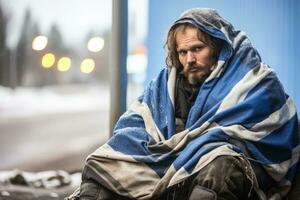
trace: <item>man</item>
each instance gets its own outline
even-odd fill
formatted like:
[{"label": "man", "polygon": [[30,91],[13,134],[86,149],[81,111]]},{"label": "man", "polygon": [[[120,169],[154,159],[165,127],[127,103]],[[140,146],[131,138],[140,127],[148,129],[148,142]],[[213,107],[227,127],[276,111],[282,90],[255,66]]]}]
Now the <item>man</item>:
[{"label": "man", "polygon": [[113,137],[88,157],[83,171],[81,188],[74,194],[72,198],[105,200],[112,199],[176,199],[180,200],[211,199],[281,199],[288,193],[299,157],[299,140],[296,110],[289,96],[285,94],[283,88],[272,69],[262,63],[259,54],[252,46],[245,33],[235,30],[232,25],[218,15],[217,11],[210,9],[193,9],[185,12],[171,27],[168,33],[166,47],[168,53],[166,61],[167,67],[148,85],[143,94],[120,118],[115,127]]}]

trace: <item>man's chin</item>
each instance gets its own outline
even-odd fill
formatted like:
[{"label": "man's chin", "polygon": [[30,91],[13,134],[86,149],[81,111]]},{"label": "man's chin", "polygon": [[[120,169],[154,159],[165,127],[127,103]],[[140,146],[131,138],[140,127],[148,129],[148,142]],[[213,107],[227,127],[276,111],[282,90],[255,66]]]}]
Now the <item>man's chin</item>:
[{"label": "man's chin", "polygon": [[198,86],[204,81],[204,78],[200,77],[195,77],[190,75],[189,77],[188,75],[188,81],[191,85]]}]

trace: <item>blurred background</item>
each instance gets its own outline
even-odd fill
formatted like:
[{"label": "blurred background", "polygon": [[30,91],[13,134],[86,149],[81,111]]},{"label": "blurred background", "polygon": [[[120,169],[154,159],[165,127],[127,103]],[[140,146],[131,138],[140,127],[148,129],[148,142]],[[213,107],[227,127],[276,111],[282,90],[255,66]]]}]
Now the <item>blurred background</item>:
[{"label": "blurred background", "polygon": [[[112,0],[0,0],[0,7],[0,147],[0,170],[19,169],[31,171],[54,169],[76,170],[81,168],[87,155],[108,139],[109,133],[110,83],[109,74],[112,16]],[[133,99],[141,92],[145,78],[145,71],[147,62],[145,42],[147,29],[148,9],[148,2],[144,0],[129,0],[128,5],[128,51],[127,61],[128,83],[128,99]],[[112,59],[119,59],[113,55],[111,55]]]},{"label": "blurred background", "polygon": [[[112,50],[113,2],[117,0],[0,0],[0,164],[0,170],[20,169],[30,171],[61,169],[70,171],[81,169],[87,155],[109,139],[112,84],[110,70],[112,61],[117,58]],[[300,3],[296,0],[187,0],[183,1],[165,0],[128,0],[124,9],[128,18],[122,20],[126,25],[126,59],[122,66],[126,72],[120,75],[126,93],[117,100],[128,105],[142,92],[144,87],[165,65],[165,52],[163,48],[166,34],[170,25],[184,10],[194,7],[209,7],[217,9],[221,15],[233,24],[236,29],[244,30],[260,53],[263,61],[275,69],[287,91],[300,109],[300,85],[296,82],[300,73],[298,48],[300,44],[299,34],[300,30]]]}]

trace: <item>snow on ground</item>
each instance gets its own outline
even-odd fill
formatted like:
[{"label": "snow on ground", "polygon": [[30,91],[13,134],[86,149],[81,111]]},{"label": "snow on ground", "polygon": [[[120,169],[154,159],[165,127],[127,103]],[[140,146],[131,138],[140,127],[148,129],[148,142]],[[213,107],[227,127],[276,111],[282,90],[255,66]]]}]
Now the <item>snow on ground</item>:
[{"label": "snow on ground", "polygon": [[109,86],[83,85],[69,85],[67,86],[50,86],[42,88],[24,88],[20,87],[13,90],[13,89],[0,86],[0,121],[7,120],[14,118],[22,118],[35,116],[39,115],[54,114],[76,112],[94,109],[108,110],[109,106]]},{"label": "snow on ground", "polygon": [[66,86],[56,86],[40,88],[17,88],[14,90],[0,86],[0,154],[1,160],[0,165],[0,169],[11,169],[16,168],[32,170],[40,170],[52,168],[72,169],[79,168],[84,162],[85,157],[94,149],[106,141],[108,137],[109,91],[109,87],[102,85],[68,85]]},{"label": "snow on ground", "polygon": [[[65,170],[57,171],[56,168],[69,169],[79,169],[90,150],[96,144],[104,142],[106,130],[105,126],[101,124],[104,120],[99,115],[100,122],[97,122],[98,115],[104,113],[108,113],[109,107],[109,87],[101,85],[70,85],[66,86],[56,86],[40,88],[20,88],[12,89],[0,86],[0,124],[2,128],[0,139],[2,148],[1,162],[2,168],[8,170],[0,171],[0,184],[1,196],[10,195],[15,193],[2,188],[9,179],[22,176],[30,188],[34,187],[38,188],[42,187],[47,189],[56,188],[67,185],[66,191],[79,186],[81,179],[81,173],[68,174]],[[48,115],[56,115],[61,114],[59,118],[54,118],[50,121],[27,121],[20,124],[15,124],[15,119],[19,119],[38,118],[47,119]],[[49,166],[55,170],[49,171],[29,172],[15,169],[21,168],[33,169],[48,168],[44,166]],[[69,121],[60,122],[60,119],[66,116],[70,119],[70,114],[74,117],[70,120],[75,124],[71,128]],[[48,129],[43,128],[50,122]],[[82,126],[83,131],[77,126]],[[15,130],[14,127],[20,127]],[[78,129],[77,132],[72,129]],[[99,123],[99,127],[95,125]]]},{"label": "snow on ground", "polygon": [[65,171],[61,170],[42,171],[33,173],[34,172],[29,172],[17,170],[12,170],[10,171],[1,171],[0,174],[0,184],[9,184],[12,180],[16,182],[17,183],[13,183],[16,184],[38,188],[54,189],[68,185],[75,186],[79,186],[81,181],[81,173],[79,172],[71,174]]}]

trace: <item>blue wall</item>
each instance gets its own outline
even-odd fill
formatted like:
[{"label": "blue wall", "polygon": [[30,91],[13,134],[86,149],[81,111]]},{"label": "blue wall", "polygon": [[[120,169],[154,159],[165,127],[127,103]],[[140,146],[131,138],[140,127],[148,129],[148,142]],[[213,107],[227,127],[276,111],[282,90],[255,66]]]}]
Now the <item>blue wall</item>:
[{"label": "blue wall", "polygon": [[293,99],[297,106],[298,112],[300,111],[300,83],[298,83],[297,78],[300,82],[300,51],[295,49],[300,46],[300,1],[296,0],[204,0],[186,0],[182,1],[178,0],[149,0],[149,23],[147,44],[148,50],[148,55],[147,84],[165,65],[165,53],[163,46],[168,29],[175,19],[185,10],[194,7],[209,7],[218,10],[219,14],[232,23],[236,29],[244,30],[249,37],[254,47],[258,49],[262,58],[263,62],[271,66],[276,71],[284,86],[287,92]]}]

